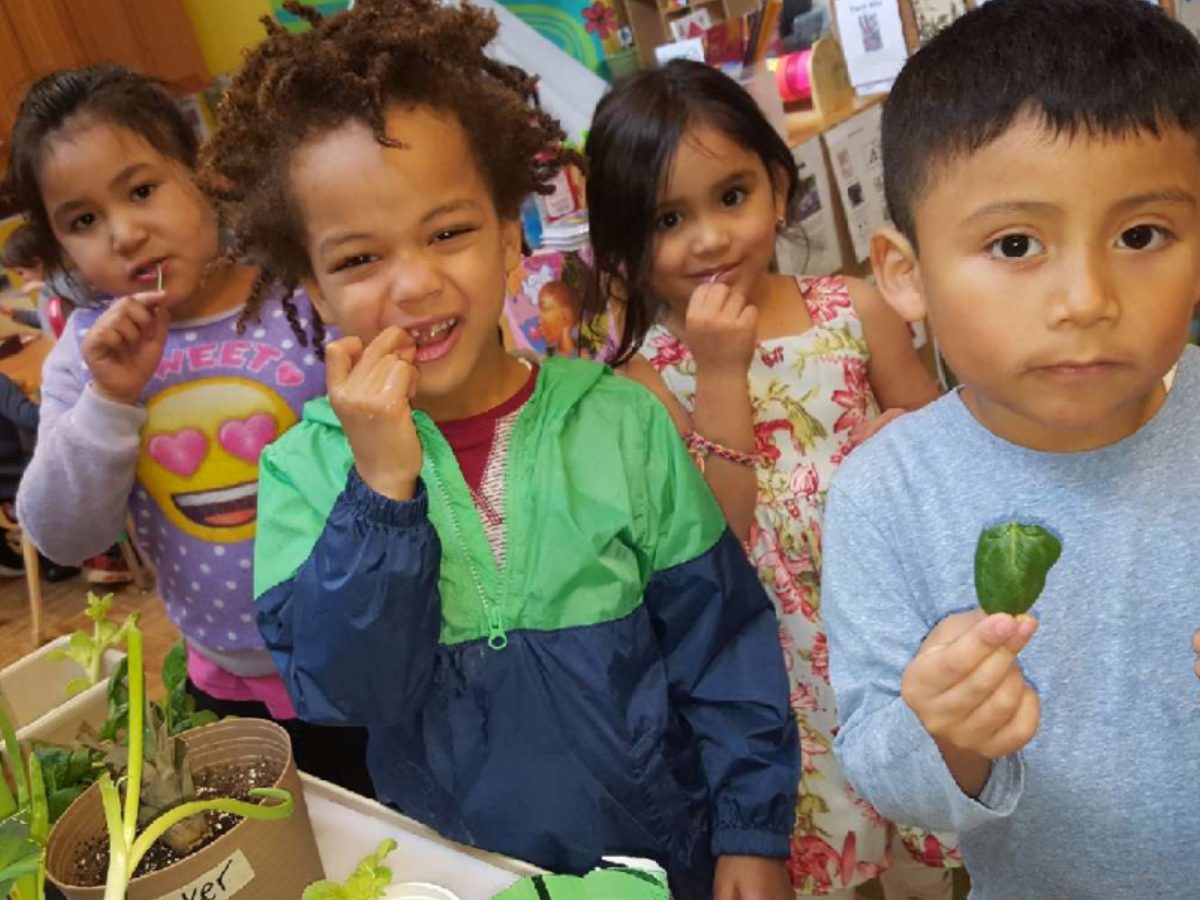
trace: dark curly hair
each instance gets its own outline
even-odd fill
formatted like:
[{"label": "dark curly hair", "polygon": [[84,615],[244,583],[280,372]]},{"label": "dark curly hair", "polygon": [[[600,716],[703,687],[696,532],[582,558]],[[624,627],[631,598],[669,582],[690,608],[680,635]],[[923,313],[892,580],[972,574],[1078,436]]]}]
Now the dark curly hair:
[{"label": "dark curly hair", "polygon": [[[469,5],[443,5],[435,0],[360,0],[353,9],[327,18],[308,6],[289,0],[283,7],[308,22],[312,29],[293,34],[268,17],[262,19],[269,36],[251,52],[220,103],[217,131],[202,153],[201,181],[237,238],[229,254],[248,257],[262,266],[262,274],[242,315],[242,324],[256,314],[267,286],[278,281],[290,297],[302,280],[312,276],[300,215],[287,183],[291,156],[302,142],[356,120],[368,124],[381,146],[402,147],[404,142],[386,133],[385,112],[389,104],[404,103],[426,106],[456,115],[501,217],[515,218],[525,197],[545,188],[560,168],[578,157],[563,147],[564,132],[552,117],[530,105],[537,81],[522,70],[488,58],[483,51],[499,29],[494,15]],[[314,347],[323,356],[324,326],[315,308],[312,313]],[[307,346],[308,337],[292,317],[299,340]]]},{"label": "dark curly hair", "polygon": [[34,83],[21,102],[12,133],[9,167],[0,191],[0,206],[24,215],[33,234],[32,252],[50,268],[59,267],[62,261],[38,182],[38,173],[51,141],[78,124],[105,123],[123,128],[139,136],[162,155],[194,170],[198,151],[198,138],[177,105],[160,83],[118,65],[99,65],[53,72]]}]

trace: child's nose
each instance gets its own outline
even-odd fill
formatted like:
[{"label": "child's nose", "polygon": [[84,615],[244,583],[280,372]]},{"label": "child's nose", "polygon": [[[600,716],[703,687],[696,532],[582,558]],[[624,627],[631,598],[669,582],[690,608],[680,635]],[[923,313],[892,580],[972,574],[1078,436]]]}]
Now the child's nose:
[{"label": "child's nose", "polygon": [[110,216],[109,225],[113,246],[117,253],[126,255],[138,249],[144,242],[147,235],[147,231],[137,216],[118,213]]},{"label": "child's nose", "polygon": [[695,223],[693,230],[692,251],[697,255],[707,255],[723,250],[729,243],[728,232],[724,224],[716,217],[709,216],[698,219]]},{"label": "child's nose", "polygon": [[437,269],[426,261],[421,259],[408,259],[398,264],[393,271],[389,287],[390,299],[394,304],[408,306],[418,304],[437,295],[441,286],[441,277]]},{"label": "child's nose", "polygon": [[1064,281],[1059,290],[1060,301],[1053,310],[1057,322],[1073,324],[1078,327],[1087,327],[1115,317],[1120,307],[1110,267],[1101,255],[1089,253],[1079,255],[1074,264],[1064,267]]}]

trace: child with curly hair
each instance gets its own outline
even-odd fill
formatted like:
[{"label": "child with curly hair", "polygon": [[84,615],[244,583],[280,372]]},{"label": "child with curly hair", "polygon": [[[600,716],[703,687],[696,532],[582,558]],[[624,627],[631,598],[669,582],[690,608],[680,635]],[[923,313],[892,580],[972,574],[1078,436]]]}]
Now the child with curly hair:
[{"label": "child with curly hair", "polygon": [[676,897],[754,900],[791,896],[785,867],[800,757],[771,606],[664,411],[648,392],[595,363],[555,357],[534,368],[506,354],[496,336],[508,272],[520,259],[519,203],[544,186],[566,159],[557,122],[528,106],[529,79],[484,55],[497,23],[480,9],[421,0],[361,0],[352,11],[327,19],[295,2],[287,6],[314,26],[300,35],[274,27],[231,84],[204,164],[205,180],[248,250],[287,286],[306,284],[319,314],[346,335],[327,348],[328,397],[307,404],[304,421],[264,453],[256,575],[258,623],[302,717],[369,727],[369,765],[380,797],[450,837],[571,874],[586,871],[610,853],[654,858],[668,871]]},{"label": "child with curly hair", "polygon": [[[107,65],[52,73],[31,86],[18,111],[5,190],[36,236],[37,257],[116,298],[101,309],[77,309],[44,366],[38,445],[17,493],[19,521],[42,552],[59,563],[75,564],[112,546],[125,526],[127,508],[134,515],[138,539],[158,571],[158,590],[188,646],[188,688],[201,707],[225,715],[273,717],[290,731],[299,767],[364,792],[371,789],[365,766],[365,733],[360,730],[318,728],[298,720],[254,623],[251,568],[261,447],[296,422],[301,405],[320,391],[322,378],[314,355],[288,326],[307,302],[272,289],[265,274],[250,265],[222,262],[217,212],[194,182],[198,140],[172,98],[156,83],[122,67]],[[248,334],[239,322],[251,292],[261,319]]]}]

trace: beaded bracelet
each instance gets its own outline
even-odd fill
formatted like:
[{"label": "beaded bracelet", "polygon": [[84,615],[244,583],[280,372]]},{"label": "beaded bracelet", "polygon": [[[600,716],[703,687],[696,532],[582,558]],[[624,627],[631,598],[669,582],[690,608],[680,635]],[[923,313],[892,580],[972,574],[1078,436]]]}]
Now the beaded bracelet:
[{"label": "beaded bracelet", "polygon": [[755,453],[744,453],[707,439],[693,430],[683,435],[683,439],[698,468],[704,473],[707,459],[711,455],[737,465],[752,468],[756,467],[759,461],[759,455]]}]

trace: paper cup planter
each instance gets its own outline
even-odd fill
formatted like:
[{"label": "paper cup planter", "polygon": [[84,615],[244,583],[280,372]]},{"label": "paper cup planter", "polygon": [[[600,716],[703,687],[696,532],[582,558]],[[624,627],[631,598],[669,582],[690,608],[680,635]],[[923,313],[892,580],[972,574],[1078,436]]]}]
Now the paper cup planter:
[{"label": "paper cup planter", "polygon": [[[289,818],[273,821],[242,819],[210,843],[170,865],[132,879],[126,900],[163,900],[194,897],[217,900],[235,896],[240,900],[276,900],[299,897],[306,886],[324,876],[287,732],[274,722],[254,719],[229,719],[183,734],[191,769],[199,785],[205,782],[205,773],[228,772],[259,767],[283,772],[269,784],[254,785],[288,790],[294,799],[295,807]],[[109,843],[98,785],[93,785],[68,809],[51,832],[46,853],[47,878],[70,900],[101,900],[105,886],[81,886],[81,861]]]}]

